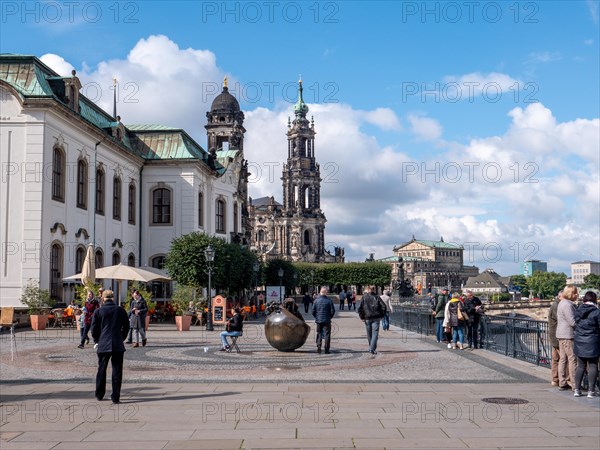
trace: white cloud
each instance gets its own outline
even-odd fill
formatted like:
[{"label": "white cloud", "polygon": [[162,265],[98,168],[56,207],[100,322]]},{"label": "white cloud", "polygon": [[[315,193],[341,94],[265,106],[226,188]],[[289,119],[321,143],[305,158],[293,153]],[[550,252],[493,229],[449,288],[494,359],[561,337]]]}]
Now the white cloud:
[{"label": "white cloud", "polygon": [[545,51],[541,52],[533,52],[529,54],[529,63],[546,63],[561,60],[562,56],[560,52],[554,52]]},{"label": "white cloud", "polygon": [[587,0],[587,4],[589,13],[592,20],[594,24],[598,24],[599,22],[598,5],[598,1],[596,0]]},{"label": "white cloud", "polygon": [[506,74],[497,72],[484,73],[478,72],[474,72],[462,75],[448,75],[443,78],[444,84],[442,91],[442,96],[453,101],[455,99],[472,101],[474,97],[482,95],[493,98],[505,92],[510,91],[514,92],[523,88],[523,82],[513,78]]},{"label": "white cloud", "polygon": [[62,57],[58,55],[49,53],[41,56],[40,60],[60,75],[66,77],[71,75],[72,70],[75,68]]},{"label": "white cloud", "polygon": [[364,112],[364,117],[365,121],[369,123],[377,126],[383,130],[400,130],[401,128],[400,122],[394,111],[388,108],[378,108],[372,111],[368,111]]},{"label": "white cloud", "polygon": [[442,133],[442,128],[438,121],[434,119],[426,117],[414,115],[409,115],[408,120],[411,126],[411,131],[420,139],[427,141],[436,141],[441,137]]}]

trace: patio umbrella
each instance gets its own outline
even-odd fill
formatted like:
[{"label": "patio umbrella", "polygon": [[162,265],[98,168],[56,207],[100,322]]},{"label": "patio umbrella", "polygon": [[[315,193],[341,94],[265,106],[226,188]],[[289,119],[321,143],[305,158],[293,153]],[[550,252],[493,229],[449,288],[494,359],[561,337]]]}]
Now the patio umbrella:
[{"label": "patio umbrella", "polygon": [[81,281],[83,285],[95,283],[95,261],[93,249],[93,244],[88,245],[88,246],[85,258],[83,265],[81,269]]},{"label": "patio umbrella", "polygon": [[[120,282],[124,280],[131,281],[151,282],[152,281],[171,281],[171,278],[165,273],[157,269],[153,269],[153,272],[146,270],[121,264],[100,268],[95,271],[95,277],[98,279],[110,279],[117,280]],[[64,281],[82,279],[83,272],[69,277],[63,278]]]}]

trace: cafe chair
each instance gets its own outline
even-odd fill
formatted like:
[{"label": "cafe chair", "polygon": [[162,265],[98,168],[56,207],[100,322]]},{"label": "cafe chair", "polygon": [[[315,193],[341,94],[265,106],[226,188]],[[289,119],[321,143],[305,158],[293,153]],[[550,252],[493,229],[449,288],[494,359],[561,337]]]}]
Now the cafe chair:
[{"label": "cafe chair", "polygon": [[19,321],[14,319],[14,307],[5,307],[1,309],[0,320],[0,333],[5,327],[10,329],[11,355],[11,361],[14,361],[14,356],[17,352],[16,340],[15,333],[15,328]]}]

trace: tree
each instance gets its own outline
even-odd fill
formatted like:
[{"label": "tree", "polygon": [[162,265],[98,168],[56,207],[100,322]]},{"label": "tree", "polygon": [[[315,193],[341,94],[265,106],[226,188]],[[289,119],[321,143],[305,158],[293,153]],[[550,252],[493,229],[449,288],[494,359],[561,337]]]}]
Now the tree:
[{"label": "tree", "polygon": [[584,283],[582,287],[582,288],[586,289],[596,289],[600,290],[600,275],[594,274],[589,274],[584,277]]},{"label": "tree", "polygon": [[523,275],[514,275],[510,277],[511,281],[511,284],[517,288],[521,293],[523,297],[529,297],[530,293],[528,284],[527,279],[528,278]]},{"label": "tree", "polygon": [[165,267],[170,276],[178,283],[196,288],[208,285],[208,271],[204,251],[210,244],[215,251],[215,257],[211,281],[214,288],[234,293],[253,286],[253,265],[256,258],[249,250],[236,244],[227,243],[224,239],[209,236],[203,233],[196,232],[178,237],[171,242],[171,248],[166,258]]},{"label": "tree", "polygon": [[283,274],[281,281],[286,291],[292,290],[295,286],[295,280],[294,275],[297,271],[291,262],[281,259],[273,259],[269,260],[264,270],[264,281],[266,285],[274,286],[278,286],[280,279],[278,273],[280,268],[283,269]]},{"label": "tree", "polygon": [[543,299],[544,298],[550,298],[557,295],[559,291],[565,287],[567,277],[564,273],[548,272],[535,272],[527,281],[532,295],[536,295]]}]

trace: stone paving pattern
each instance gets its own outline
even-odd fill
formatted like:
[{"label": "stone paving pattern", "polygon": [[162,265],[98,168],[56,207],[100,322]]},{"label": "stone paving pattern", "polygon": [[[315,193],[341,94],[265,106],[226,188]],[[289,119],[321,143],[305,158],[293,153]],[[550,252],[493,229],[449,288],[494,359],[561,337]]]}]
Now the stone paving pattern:
[{"label": "stone paving pattern", "polygon": [[[600,398],[576,398],[549,385],[549,370],[482,350],[469,351],[451,350],[429,338],[394,327],[380,334],[379,355],[368,354],[364,327],[353,311],[336,314],[331,355],[316,354],[312,331],[305,346],[292,353],[278,353],[265,341],[261,323],[246,323],[239,354],[219,352],[218,331],[206,332],[201,326],[180,334],[172,324],[151,325],[147,347],[129,348],[125,355],[125,380],[119,405],[93,399],[96,355],[91,346],[77,350],[78,338],[74,330],[17,331],[17,357],[11,361],[10,342],[5,332],[0,339],[0,449],[260,449],[309,448],[313,449],[488,448],[557,448],[600,449]],[[528,403],[512,405],[489,403],[483,400],[492,397],[512,397]]]}]

